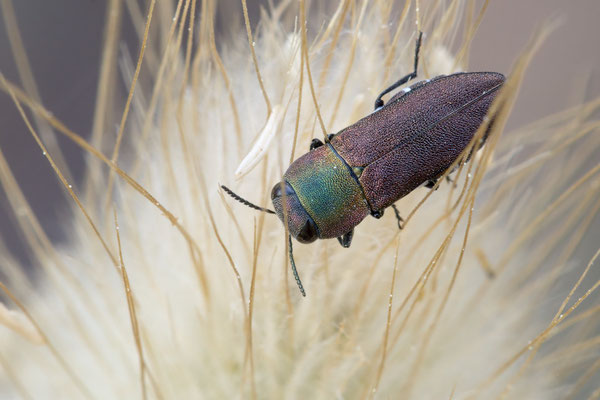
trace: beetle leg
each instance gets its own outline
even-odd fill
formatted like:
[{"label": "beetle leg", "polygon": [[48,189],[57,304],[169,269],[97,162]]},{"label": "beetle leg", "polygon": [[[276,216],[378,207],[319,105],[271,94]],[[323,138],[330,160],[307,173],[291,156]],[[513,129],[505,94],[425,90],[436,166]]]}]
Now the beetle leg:
[{"label": "beetle leg", "polygon": [[[434,178],[436,179],[431,179],[425,182],[424,185],[426,188],[431,189],[437,184],[438,180],[438,178]],[[448,183],[452,183],[456,188],[456,185],[452,179],[447,175],[445,178]]]},{"label": "beetle leg", "polygon": [[342,247],[347,248],[349,248],[353,237],[353,229],[351,230],[342,236],[338,237],[337,238],[337,239],[342,246]]},{"label": "beetle leg", "polygon": [[422,32],[419,32],[419,35],[417,39],[415,49],[414,68],[413,72],[405,76],[380,93],[375,102],[374,109],[376,110],[384,105],[384,101],[382,99],[383,96],[388,93],[400,86],[417,77],[418,61],[419,55],[419,51],[421,46]]},{"label": "beetle leg", "polygon": [[[402,230],[404,221],[395,205],[396,204],[392,204],[392,207],[394,211],[397,221],[399,229]],[[382,210],[376,210],[371,212],[372,216],[378,219],[382,217],[384,213],[384,209],[380,209]]]},{"label": "beetle leg", "polygon": [[424,186],[429,189],[432,189],[436,184],[438,180],[436,177],[435,179],[431,179],[425,182]]},{"label": "beetle leg", "polygon": [[[322,146],[324,143],[319,139],[316,138],[312,139],[309,149],[310,150],[312,150]],[[327,137],[327,142],[328,142],[336,135],[334,134],[329,134]]]},{"label": "beetle leg", "polygon": [[313,139],[312,140],[309,149],[309,150],[313,150],[319,147],[323,146],[323,142],[319,139],[315,138]]},{"label": "beetle leg", "polygon": [[375,210],[371,211],[371,214],[374,218],[379,219],[383,216],[384,212],[384,209],[380,209],[382,210]]},{"label": "beetle leg", "polygon": [[403,228],[404,221],[399,212],[395,204],[392,204],[392,207],[395,213],[399,229],[402,230]]}]

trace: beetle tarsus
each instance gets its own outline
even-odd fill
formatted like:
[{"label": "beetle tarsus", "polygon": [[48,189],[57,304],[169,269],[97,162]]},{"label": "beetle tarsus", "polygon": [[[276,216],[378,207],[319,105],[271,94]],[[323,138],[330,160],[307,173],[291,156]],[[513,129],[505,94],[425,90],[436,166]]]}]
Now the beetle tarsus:
[{"label": "beetle tarsus", "polygon": [[342,247],[347,248],[349,248],[351,244],[353,236],[353,232],[354,230],[353,229],[351,230],[342,236],[338,237],[337,238]]},{"label": "beetle tarsus", "polygon": [[402,230],[404,226],[404,220],[400,215],[400,213],[395,204],[392,204],[392,207],[394,211],[397,221],[398,227],[401,231]]},{"label": "beetle tarsus", "polygon": [[400,86],[417,77],[418,62],[422,36],[422,32],[419,32],[415,48],[414,69],[411,73],[405,76],[396,82],[380,93],[375,102],[374,107],[375,110],[384,106],[384,102],[382,99],[383,96],[399,87]]}]

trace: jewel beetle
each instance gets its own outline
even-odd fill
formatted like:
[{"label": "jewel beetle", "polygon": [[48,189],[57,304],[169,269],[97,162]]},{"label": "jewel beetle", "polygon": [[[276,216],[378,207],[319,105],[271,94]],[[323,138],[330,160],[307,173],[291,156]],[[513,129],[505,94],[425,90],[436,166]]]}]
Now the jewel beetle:
[{"label": "jewel beetle", "polygon": [[466,148],[486,116],[491,104],[506,79],[502,74],[494,72],[457,73],[419,82],[401,90],[384,104],[382,97],[416,77],[422,34],[420,32],[415,47],[414,70],[383,91],[375,100],[375,109],[372,113],[335,134],[329,135],[324,143],[318,139],[313,139],[309,152],[296,159],[283,175],[282,180],[273,187],[271,197],[275,211],[254,205],[224,186],[220,186],[235,199],[252,208],[277,215],[283,223],[287,219],[290,264],[302,296],[306,296],[298,274],[293,257],[291,236],[302,243],[311,243],[318,239],[337,238],[343,247],[350,247],[354,229],[368,214],[380,219],[387,207],[393,207],[400,229],[402,220],[394,203],[421,185],[432,187],[440,176],[451,166]]}]

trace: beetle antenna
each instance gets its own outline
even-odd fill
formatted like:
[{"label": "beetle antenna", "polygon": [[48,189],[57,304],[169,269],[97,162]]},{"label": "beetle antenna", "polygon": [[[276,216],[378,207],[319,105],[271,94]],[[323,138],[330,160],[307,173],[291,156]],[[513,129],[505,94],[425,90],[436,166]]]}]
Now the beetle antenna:
[{"label": "beetle antenna", "polygon": [[296,268],[293,256],[292,243],[291,235],[288,235],[289,245],[289,256],[293,274],[299,289],[303,297],[306,297],[306,294]]},{"label": "beetle antenna", "polygon": [[276,214],[275,212],[269,209],[260,207],[248,201],[241,197],[225,186],[221,185],[220,187],[227,193],[236,200],[249,207],[260,211],[272,214]]}]

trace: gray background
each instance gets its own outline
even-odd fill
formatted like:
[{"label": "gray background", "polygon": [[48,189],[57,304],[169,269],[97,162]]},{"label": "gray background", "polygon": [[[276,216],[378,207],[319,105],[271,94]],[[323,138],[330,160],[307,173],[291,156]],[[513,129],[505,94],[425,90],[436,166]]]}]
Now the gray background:
[{"label": "gray background", "polygon": [[[491,70],[507,73],[520,50],[524,47],[535,28],[551,17],[561,17],[562,23],[544,44],[531,65],[509,124],[509,128],[522,125],[581,101],[584,84],[589,83],[585,96],[590,99],[600,95],[600,56],[598,40],[600,36],[600,1],[596,0],[492,0],[473,44],[469,70]],[[105,15],[105,2],[100,0],[13,0],[23,39],[44,104],[57,117],[76,132],[83,133],[90,131],[92,122]],[[16,109],[7,95],[0,93],[0,146],[21,186],[52,240],[61,241],[65,234],[54,221],[64,216],[67,204],[54,174],[25,127]],[[6,244],[19,258],[28,263],[20,238],[15,231],[5,194],[0,191],[0,235]],[[10,81],[19,82],[3,21],[0,20],[0,69]],[[60,144],[75,175],[76,182],[81,186],[83,154],[68,141],[60,139]],[[124,18],[123,39],[135,57],[139,45],[133,34],[129,19]],[[249,2],[252,21],[257,19],[257,7]],[[114,104],[116,110],[122,109],[122,104]],[[236,17],[241,21],[241,11]]]}]

